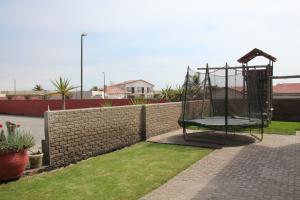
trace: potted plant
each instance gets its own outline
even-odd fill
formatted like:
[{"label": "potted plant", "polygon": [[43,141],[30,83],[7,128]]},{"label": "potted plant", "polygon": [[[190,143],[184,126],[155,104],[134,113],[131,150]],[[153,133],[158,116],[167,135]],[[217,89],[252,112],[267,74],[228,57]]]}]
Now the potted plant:
[{"label": "potted plant", "polygon": [[43,157],[43,153],[39,150],[35,151],[31,151],[30,155],[29,156],[30,169],[32,169],[41,168],[42,164]]},{"label": "potted plant", "polygon": [[13,180],[21,177],[23,173],[28,162],[28,156],[27,149],[28,149],[34,146],[34,141],[33,137],[28,133],[19,130],[20,126],[10,122],[6,122],[7,132],[6,134],[3,128],[2,124],[0,124],[0,177],[0,181],[4,181]]}]

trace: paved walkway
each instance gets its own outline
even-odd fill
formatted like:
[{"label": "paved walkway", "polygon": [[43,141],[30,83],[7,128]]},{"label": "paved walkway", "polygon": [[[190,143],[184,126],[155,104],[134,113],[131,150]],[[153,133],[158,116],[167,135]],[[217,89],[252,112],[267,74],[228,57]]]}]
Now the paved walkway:
[{"label": "paved walkway", "polygon": [[245,146],[232,147],[228,147],[216,150],[181,173],[157,189],[142,198],[144,200],[176,200],[198,200],[207,199],[214,200],[218,199],[239,200],[257,200],[293,200],[300,199],[300,136],[298,132],[297,136],[269,135],[266,134],[263,142],[259,142]]}]

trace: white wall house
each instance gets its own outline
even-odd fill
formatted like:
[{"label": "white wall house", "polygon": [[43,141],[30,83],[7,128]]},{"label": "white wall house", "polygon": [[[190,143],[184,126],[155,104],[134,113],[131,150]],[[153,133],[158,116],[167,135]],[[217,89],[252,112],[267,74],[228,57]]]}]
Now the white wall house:
[{"label": "white wall house", "polygon": [[136,80],[126,81],[124,82],[111,85],[110,87],[115,87],[119,88],[128,92],[127,97],[130,98],[138,98],[142,97],[147,98],[153,98],[154,96],[154,89],[153,91],[154,85],[144,80],[139,79],[141,80]]},{"label": "white wall house", "polygon": [[[84,91],[82,92],[83,98],[84,99],[103,99],[103,92],[101,91]],[[70,92],[71,96],[71,99],[81,99],[81,92],[79,91],[72,91]],[[61,99],[61,95],[59,94],[55,94],[57,95],[53,95],[49,96],[49,99]]]},{"label": "white wall house", "polygon": [[[125,90],[118,87],[106,86],[105,91],[105,98],[108,99],[124,99],[128,98],[128,96],[130,93]],[[100,91],[103,92],[103,91],[104,90]]]}]

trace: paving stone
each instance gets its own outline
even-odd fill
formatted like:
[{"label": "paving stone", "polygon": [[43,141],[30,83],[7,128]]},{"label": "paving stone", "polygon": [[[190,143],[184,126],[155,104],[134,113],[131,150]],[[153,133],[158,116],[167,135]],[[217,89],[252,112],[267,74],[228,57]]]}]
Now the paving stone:
[{"label": "paving stone", "polygon": [[161,200],[159,199],[169,200],[173,199],[180,200],[210,200],[214,199],[243,200],[259,199],[282,200],[290,199],[293,200],[300,199],[300,134],[295,136],[273,135],[265,135],[263,142],[257,142],[246,146],[228,147],[216,150],[207,156],[179,174],[157,189],[143,197],[142,200]]}]

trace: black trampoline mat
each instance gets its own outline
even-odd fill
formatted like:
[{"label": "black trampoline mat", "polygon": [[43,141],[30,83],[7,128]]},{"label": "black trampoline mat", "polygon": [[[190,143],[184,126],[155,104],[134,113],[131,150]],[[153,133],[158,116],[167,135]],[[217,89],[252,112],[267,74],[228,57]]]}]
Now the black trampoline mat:
[{"label": "black trampoline mat", "polygon": [[[208,117],[196,119],[187,120],[183,120],[186,125],[196,125],[206,127],[225,127],[225,116],[221,116],[219,117]],[[233,117],[229,116],[231,117],[228,117],[228,126],[233,127],[258,127],[262,125],[262,120],[257,118],[251,118]]]}]

